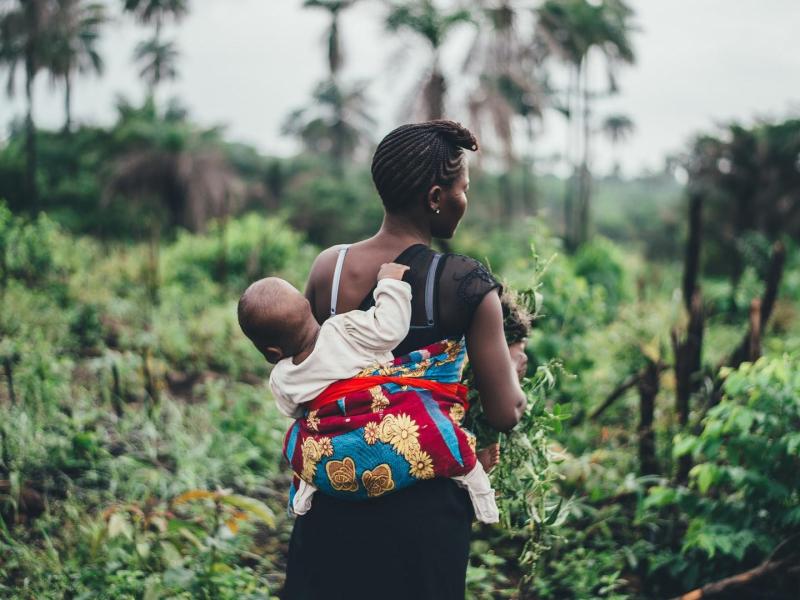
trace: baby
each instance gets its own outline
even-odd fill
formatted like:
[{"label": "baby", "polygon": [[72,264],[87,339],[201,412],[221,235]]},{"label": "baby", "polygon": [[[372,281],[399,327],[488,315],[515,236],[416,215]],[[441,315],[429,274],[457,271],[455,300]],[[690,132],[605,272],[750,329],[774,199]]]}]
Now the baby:
[{"label": "baby", "polygon": [[[278,278],[270,277],[254,282],[241,297],[238,308],[239,323],[243,331],[270,363],[276,364],[268,380],[280,412],[297,420],[306,413],[306,406],[334,382],[354,377],[368,368],[392,361],[392,350],[405,338],[409,330],[411,315],[411,286],[401,280],[409,267],[394,263],[381,265],[374,294],[375,306],[366,311],[356,310],[330,317],[320,326],[313,315],[309,301],[289,283]],[[478,520],[495,523],[498,518],[494,496],[486,472],[498,463],[498,450],[495,446],[477,451],[478,464],[469,474],[452,478],[469,491]],[[312,496],[317,488],[302,480],[292,503],[295,514],[304,514],[310,509]]]}]

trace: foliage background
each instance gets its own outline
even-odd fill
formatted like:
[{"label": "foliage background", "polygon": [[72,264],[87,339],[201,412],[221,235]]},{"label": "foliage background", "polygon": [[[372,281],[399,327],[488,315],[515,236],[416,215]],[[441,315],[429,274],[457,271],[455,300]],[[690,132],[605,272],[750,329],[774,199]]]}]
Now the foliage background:
[{"label": "foliage background", "polygon": [[[473,51],[471,127],[483,127],[484,150],[472,166],[469,212],[453,242],[438,247],[474,256],[488,264],[535,319],[526,344],[528,409],[516,431],[501,437],[472,421],[482,441],[500,440],[503,459],[492,475],[504,517],[498,527],[475,527],[467,584],[470,598],[666,598],[746,572],[752,579],[724,593],[790,598],[798,583],[796,541],[800,528],[800,378],[800,121],[792,117],[710,125],[659,171],[624,178],[618,169],[602,174],[592,150],[602,132],[622,143],[635,125],[626,115],[600,115],[596,98],[625,90],[598,84],[601,65],[613,75],[635,60],[635,12],[623,1],[548,0],[526,11],[509,2],[437,3],[422,1],[376,3],[376,15],[427,51],[429,60],[409,98],[409,120],[452,114],[445,47],[458,26],[481,31]],[[107,34],[108,4],[69,0],[40,0],[0,4],[0,65],[11,79],[30,82],[49,76],[64,95],[65,123],[59,131],[37,127],[33,109],[11,123],[0,151],[0,593],[10,598],[271,598],[280,594],[291,522],[284,512],[289,474],[279,453],[287,422],[277,413],[264,384],[269,368],[237,328],[235,302],[248,281],[272,273],[301,286],[319,249],[373,234],[383,215],[367,169],[375,124],[363,86],[344,77],[339,25],[353,1],[309,0],[305,5],[330,19],[324,49],[328,70],[309,103],[286,116],[285,129],[304,149],[294,158],[267,156],[195,121],[178,100],[166,100],[163,85],[180,73],[180,52],[170,34],[193,6],[187,1],[125,0],[117,8],[140,24],[143,40],[135,50],[146,98],[141,103],[119,98],[115,121],[105,126],[70,119],[71,81],[102,70],[97,38]],[[535,132],[545,121],[564,118],[572,139],[551,171],[537,153]],[[22,86],[27,107],[36,86]]]}]

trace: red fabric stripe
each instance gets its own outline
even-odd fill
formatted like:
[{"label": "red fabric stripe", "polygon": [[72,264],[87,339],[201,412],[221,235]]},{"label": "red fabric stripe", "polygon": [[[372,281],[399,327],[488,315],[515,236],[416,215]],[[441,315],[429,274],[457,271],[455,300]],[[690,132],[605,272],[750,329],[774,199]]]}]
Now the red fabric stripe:
[{"label": "red fabric stripe", "polygon": [[309,410],[316,410],[352,393],[365,390],[377,385],[388,383],[411,386],[424,389],[444,395],[454,396],[464,405],[465,411],[468,407],[467,394],[467,387],[459,383],[443,383],[421,378],[385,376],[366,376],[338,381],[330,385],[316,398],[309,405]]}]

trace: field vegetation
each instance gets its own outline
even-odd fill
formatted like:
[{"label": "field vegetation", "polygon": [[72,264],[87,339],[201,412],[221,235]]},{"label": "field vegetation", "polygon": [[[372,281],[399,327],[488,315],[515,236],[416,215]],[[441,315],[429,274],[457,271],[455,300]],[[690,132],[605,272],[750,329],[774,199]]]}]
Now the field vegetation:
[{"label": "field vegetation", "polygon": [[[520,11],[509,2],[478,3],[480,10],[450,10],[428,0],[384,3],[389,34],[404,32],[430,49],[430,62],[409,108],[416,120],[447,115],[450,70],[440,55],[455,27],[476,27],[480,34],[470,51],[474,89],[470,124],[488,141],[471,171],[470,209],[454,240],[433,242],[439,249],[471,255],[488,265],[533,323],[527,339],[526,413],[514,432],[502,436],[483,427],[479,409],[468,416],[481,441],[500,440],[502,461],[492,475],[502,511],[498,526],[475,526],[467,584],[470,599],[643,599],[676,597],[793,598],[800,585],[800,125],[797,119],[724,124],[701,134],[659,171],[632,177],[594,172],[591,141],[602,131],[621,143],[634,125],[625,115],[599,116],[596,99],[619,92],[612,76],[635,60],[633,12],[622,0],[546,0],[531,13],[533,38],[522,36]],[[285,511],[290,473],[280,453],[288,421],[278,413],[265,384],[270,368],[237,328],[236,300],[249,282],[270,273],[302,287],[315,254],[326,246],[372,235],[383,214],[366,161],[375,142],[365,87],[343,78],[340,23],[356,0],[307,0],[304,6],[330,15],[326,46],[328,71],[309,104],[286,117],[285,134],[295,136],[304,150],[292,158],[267,156],[193,120],[180,103],[160,97],[161,82],[177,76],[179,54],[166,28],[188,15],[189,1],[124,0],[119,9],[142,25],[146,37],[135,51],[147,92],[142,102],[119,99],[115,120],[107,127],[77,122],[70,116],[73,78],[102,70],[97,41],[108,21],[108,4],[70,0],[30,0],[0,6],[0,68],[26,83],[26,112],[0,146],[0,597],[19,599],[277,598],[282,588],[291,520]],[[536,126],[551,118],[566,118],[573,144],[558,158],[566,177],[548,172],[535,153]],[[58,132],[35,127],[32,82],[46,73],[64,93],[65,124]],[[591,55],[612,75],[609,89],[591,89]],[[546,75],[556,69],[567,75],[567,89],[550,89]],[[509,342],[521,335],[507,318]]]}]

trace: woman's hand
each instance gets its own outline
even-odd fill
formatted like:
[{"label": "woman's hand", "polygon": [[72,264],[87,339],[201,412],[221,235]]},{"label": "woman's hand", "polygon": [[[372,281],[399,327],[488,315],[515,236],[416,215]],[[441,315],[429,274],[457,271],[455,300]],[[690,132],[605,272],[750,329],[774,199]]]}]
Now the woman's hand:
[{"label": "woman's hand", "polygon": [[509,351],[514,368],[520,381],[524,378],[527,370],[528,359],[525,350],[527,340],[524,339],[509,345]]}]

